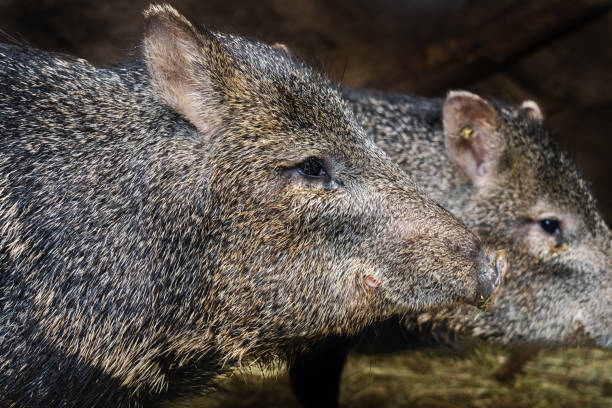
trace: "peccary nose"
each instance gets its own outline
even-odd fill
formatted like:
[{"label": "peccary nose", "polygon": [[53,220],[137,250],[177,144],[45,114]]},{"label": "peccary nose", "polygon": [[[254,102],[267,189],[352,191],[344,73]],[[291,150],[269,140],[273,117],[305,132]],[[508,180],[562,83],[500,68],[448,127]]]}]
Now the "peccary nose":
[{"label": "peccary nose", "polygon": [[479,307],[486,310],[492,305],[501,285],[503,278],[509,267],[507,252],[503,250],[494,251],[483,248],[481,255],[481,261],[478,273],[478,285],[477,289],[478,303]]}]

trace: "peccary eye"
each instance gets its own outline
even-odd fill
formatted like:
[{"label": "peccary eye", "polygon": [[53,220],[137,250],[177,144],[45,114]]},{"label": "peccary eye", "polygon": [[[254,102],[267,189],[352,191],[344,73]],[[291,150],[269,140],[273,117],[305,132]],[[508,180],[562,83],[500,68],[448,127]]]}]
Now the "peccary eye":
[{"label": "peccary eye", "polygon": [[329,176],[323,165],[320,160],[314,157],[310,157],[303,162],[299,164],[297,168],[297,172],[302,176],[306,178],[328,178]]},{"label": "peccary eye", "polygon": [[546,233],[560,237],[561,233],[561,228],[560,223],[558,220],[551,218],[546,218],[548,219],[543,219],[539,221],[539,224],[543,231],[547,232]]}]

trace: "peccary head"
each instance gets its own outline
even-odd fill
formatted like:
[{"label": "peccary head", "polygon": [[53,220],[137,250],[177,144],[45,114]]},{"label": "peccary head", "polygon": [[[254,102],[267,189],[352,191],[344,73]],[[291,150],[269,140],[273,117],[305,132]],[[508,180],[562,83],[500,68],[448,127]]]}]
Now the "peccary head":
[{"label": "peccary head", "polygon": [[[180,206],[190,203],[189,219],[173,213],[173,205],[166,206],[166,218],[173,221],[179,245],[201,253],[187,253],[204,259],[204,311],[211,310],[206,323],[221,348],[230,348],[234,355],[287,342],[289,338],[354,332],[368,323],[395,313],[461,301],[474,302],[494,291],[506,260],[492,266],[490,255],[463,224],[426,196],[363,132],[334,87],[326,79],[279,49],[199,28],[167,6],[154,6],[146,12],[145,57],[157,97],[195,126],[199,134],[186,151],[187,161],[198,168],[187,181],[191,189],[181,189]],[[194,238],[185,243],[184,231]],[[167,185],[173,195],[176,187]]]},{"label": "peccary head", "polygon": [[555,144],[542,125],[543,117],[538,105],[529,100],[518,107],[490,103],[469,92],[450,92],[443,106],[443,123],[446,151],[458,175],[457,199],[452,206],[454,213],[475,229],[484,240],[507,245],[511,248],[511,268],[495,307],[475,325],[474,332],[483,336],[499,337],[503,342],[530,341],[567,344],[593,343],[603,347],[612,347],[612,234],[598,211],[590,188],[574,161]]}]

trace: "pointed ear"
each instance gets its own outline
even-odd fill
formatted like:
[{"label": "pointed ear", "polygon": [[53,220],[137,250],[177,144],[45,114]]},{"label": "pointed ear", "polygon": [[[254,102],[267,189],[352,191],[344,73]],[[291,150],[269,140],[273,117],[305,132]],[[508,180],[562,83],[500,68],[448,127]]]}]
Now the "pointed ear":
[{"label": "pointed ear", "polygon": [[535,101],[527,100],[522,103],[518,112],[519,115],[523,115],[530,119],[539,123],[542,123],[544,118],[542,111],[539,106]]},{"label": "pointed ear", "polygon": [[467,175],[477,187],[485,185],[495,176],[501,156],[506,146],[506,142],[500,129],[500,121],[496,111],[488,102],[476,95],[465,91],[451,91],[446,98],[443,109],[443,120],[446,149],[451,158]]},{"label": "pointed ear", "polygon": [[218,66],[226,53],[211,32],[196,27],[169,5],[152,5],[144,12],[145,20],[144,54],[155,93],[171,107],[186,118],[202,133],[207,134],[219,125],[219,111],[221,107],[212,84],[213,78],[218,77],[224,70]]}]

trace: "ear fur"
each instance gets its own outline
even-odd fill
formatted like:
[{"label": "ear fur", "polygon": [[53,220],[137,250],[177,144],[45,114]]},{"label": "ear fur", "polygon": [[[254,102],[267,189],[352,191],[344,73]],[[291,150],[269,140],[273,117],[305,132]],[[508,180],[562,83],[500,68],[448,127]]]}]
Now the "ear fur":
[{"label": "ear fur", "polygon": [[537,122],[542,123],[544,118],[542,111],[539,106],[535,101],[530,100],[526,100],[521,104],[520,108],[519,113],[525,115],[532,120]]},{"label": "ear fur", "polygon": [[197,28],[188,20],[169,5],[152,5],[144,12],[145,20],[144,55],[156,94],[172,108],[186,118],[203,134],[208,134],[218,125],[220,105],[213,89],[212,81],[219,73],[218,62],[226,53],[211,32]]},{"label": "ear fur", "polygon": [[498,164],[506,145],[497,112],[487,101],[472,93],[464,91],[451,91],[444,102],[443,111],[443,120],[446,148],[449,156],[465,173],[476,187],[481,187],[487,184],[496,174]]}]

